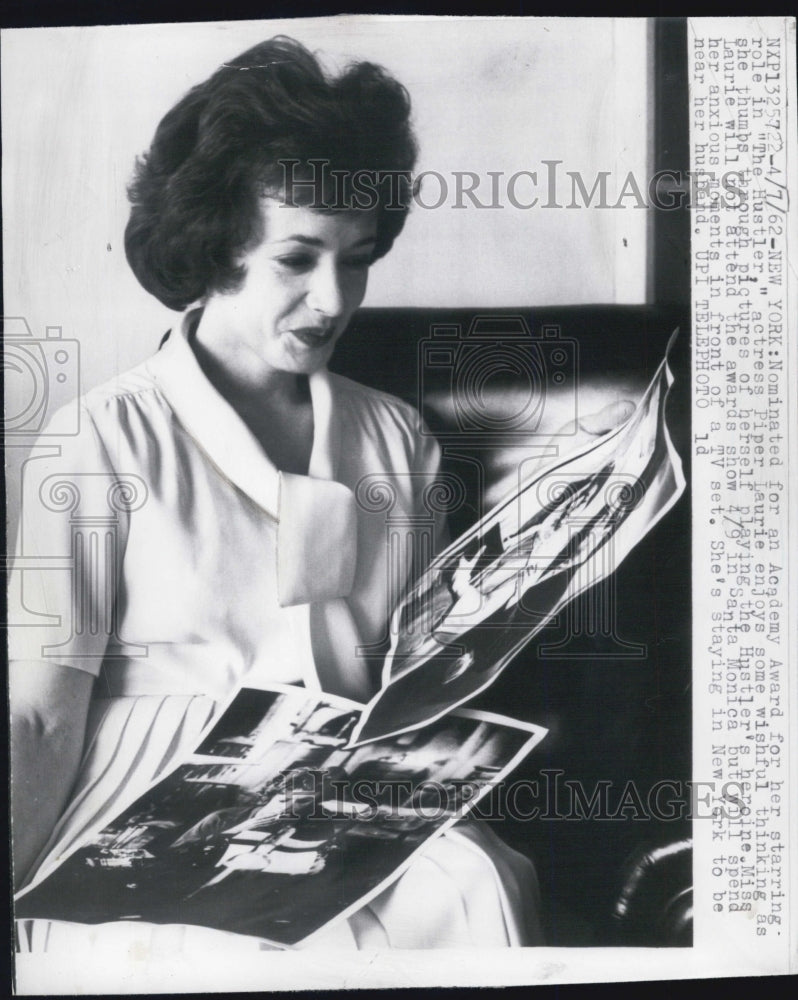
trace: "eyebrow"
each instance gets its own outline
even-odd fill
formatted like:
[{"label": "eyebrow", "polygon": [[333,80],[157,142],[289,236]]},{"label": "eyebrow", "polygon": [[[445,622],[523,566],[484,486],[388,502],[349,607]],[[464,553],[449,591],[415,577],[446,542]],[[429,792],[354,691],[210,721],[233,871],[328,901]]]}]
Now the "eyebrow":
[{"label": "eyebrow", "polygon": [[[283,240],[275,241],[276,243],[297,242],[301,244],[313,247],[324,247],[325,243],[322,239],[305,236],[301,234],[295,234],[284,238]],[[366,236],[350,246],[349,250],[372,243],[376,243],[376,236]]]}]

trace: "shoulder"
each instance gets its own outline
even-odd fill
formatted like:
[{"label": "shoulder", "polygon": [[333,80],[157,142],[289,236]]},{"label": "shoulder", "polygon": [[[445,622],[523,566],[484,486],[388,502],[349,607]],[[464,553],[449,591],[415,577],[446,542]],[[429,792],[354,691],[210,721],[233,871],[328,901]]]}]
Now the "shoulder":
[{"label": "shoulder", "polygon": [[101,416],[105,410],[123,405],[136,405],[144,399],[159,393],[157,383],[150,371],[150,358],[135,367],[111,378],[99,385],[90,389],[76,401],[82,411],[92,416]]},{"label": "shoulder", "polygon": [[339,402],[353,409],[382,420],[387,417],[401,424],[414,433],[424,432],[425,428],[421,416],[415,407],[391,394],[362,384],[339,374],[328,373],[333,396]]},{"label": "shoulder", "polygon": [[358,431],[373,442],[380,442],[387,451],[394,452],[398,446],[410,467],[426,472],[437,468],[440,460],[440,451],[436,439],[429,430],[421,415],[415,407],[393,395],[367,386],[340,375],[329,373],[333,397],[339,410],[346,413],[350,431]]},{"label": "shoulder", "polygon": [[156,435],[159,425],[169,423],[170,408],[145,362],[90,389],[55,412],[41,433],[42,439],[58,444],[63,457],[82,454],[103,453],[107,459],[122,447],[131,434],[143,440]]},{"label": "shoulder", "polygon": [[90,389],[77,399],[74,404],[79,410],[81,423],[93,428],[103,439],[111,435],[116,441],[132,435],[138,438],[158,438],[164,433],[172,434],[175,421],[175,414],[159,375],[163,361],[160,350],[137,365]]}]

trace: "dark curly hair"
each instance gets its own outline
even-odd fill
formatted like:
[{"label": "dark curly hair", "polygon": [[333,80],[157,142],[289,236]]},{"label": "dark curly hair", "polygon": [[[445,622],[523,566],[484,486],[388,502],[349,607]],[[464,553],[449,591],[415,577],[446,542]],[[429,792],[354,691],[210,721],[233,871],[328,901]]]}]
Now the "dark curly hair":
[{"label": "dark curly hair", "polygon": [[329,77],[312,54],[294,39],[278,36],[256,46],[221,67],[207,80],[191,89],[161,120],[148,153],[138,159],[128,193],[132,207],[125,233],[126,257],[141,285],[169,308],[181,310],[212,292],[234,290],[245,277],[240,255],[263,239],[260,197],[284,192],[287,161],[297,180],[315,159],[349,175],[366,170],[376,174],[377,240],[373,260],[386,254],[403,227],[409,205],[416,146],[410,122],[410,101],[405,88],[378,66],[367,62],[352,63],[341,76]]}]

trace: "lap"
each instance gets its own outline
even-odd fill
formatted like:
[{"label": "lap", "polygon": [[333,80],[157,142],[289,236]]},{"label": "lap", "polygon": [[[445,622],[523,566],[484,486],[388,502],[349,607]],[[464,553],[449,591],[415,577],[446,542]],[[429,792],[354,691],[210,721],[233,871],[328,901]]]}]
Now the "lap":
[{"label": "lap", "polygon": [[[484,821],[464,820],[419,850],[402,876],[347,919],[322,929],[307,939],[303,947],[345,949],[384,948],[501,947],[540,944],[537,883],[532,863],[503,843]],[[43,870],[60,859],[104,815],[111,817],[127,805],[178,755],[191,749],[214,709],[210,698],[147,697],[106,699],[93,705],[84,763],[73,797],[45,852]],[[159,925],[128,921],[91,925],[38,920],[19,922],[20,951],[80,951],[108,955],[140,948],[149,954],[217,947],[232,953],[270,948],[257,938],[188,925]]]}]

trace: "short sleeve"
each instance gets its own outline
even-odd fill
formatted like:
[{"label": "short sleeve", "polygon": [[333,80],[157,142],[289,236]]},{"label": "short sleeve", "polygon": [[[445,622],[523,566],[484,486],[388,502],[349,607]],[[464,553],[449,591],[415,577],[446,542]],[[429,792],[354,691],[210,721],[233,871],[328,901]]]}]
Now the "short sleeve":
[{"label": "short sleeve", "polygon": [[[416,509],[419,516],[428,517],[431,513],[435,520],[432,557],[443,551],[448,543],[449,537],[447,518],[447,509],[450,498],[451,486],[441,477],[441,450],[436,438],[430,431],[422,417],[415,413],[415,447],[413,464],[416,486]],[[423,566],[413,568],[416,575],[424,570]]]},{"label": "short sleeve", "polygon": [[72,432],[63,410],[55,415],[23,464],[17,541],[9,578],[8,620],[9,658],[16,661],[44,661],[76,668],[96,676],[115,636],[115,600],[131,505],[137,484],[117,475],[90,412],[81,406],[78,434]]}]

